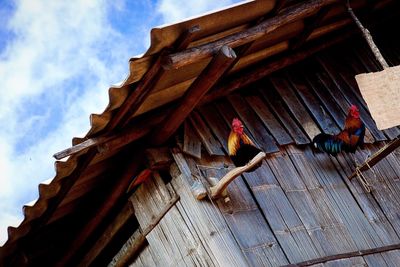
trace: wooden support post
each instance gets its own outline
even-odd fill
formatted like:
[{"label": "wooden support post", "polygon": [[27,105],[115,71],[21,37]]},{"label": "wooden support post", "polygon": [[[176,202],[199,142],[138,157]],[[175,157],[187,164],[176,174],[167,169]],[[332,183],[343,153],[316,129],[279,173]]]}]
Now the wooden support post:
[{"label": "wooden support post", "polygon": [[260,152],[248,163],[244,166],[240,167],[238,167],[230,171],[214,186],[210,188],[210,194],[212,199],[216,199],[220,197],[222,193],[233,180],[244,172],[252,168],[260,162],[267,156],[264,152]]},{"label": "wooden support post", "polygon": [[349,178],[350,179],[351,179],[357,176],[357,173],[367,170],[371,168],[400,146],[400,136],[391,141],[373,155],[366,160],[362,165],[357,167],[355,172],[353,172]]},{"label": "wooden support post", "polygon": [[225,45],[234,48],[256,40],[263,36],[276,30],[277,28],[295,21],[301,19],[314,15],[322,7],[339,1],[337,0],[312,0],[286,8],[285,11],[280,13],[276,16],[266,20],[263,22],[255,26],[243,31],[206,44],[191,48],[168,56],[166,65],[163,66],[166,68],[179,68],[209,57],[216,53],[219,49]]},{"label": "wooden support post", "polygon": [[221,76],[234,61],[236,57],[235,52],[230,48],[226,46],[223,46],[208,65],[196,79],[186,92],[177,108],[171,112],[161,125],[155,129],[149,140],[156,145],[162,144],[164,142],[171,136],[200,101],[203,96],[207,93],[220,78]]},{"label": "wooden support post", "polygon": [[77,251],[81,248],[84,243],[90,236],[94,231],[99,224],[107,215],[111,210],[120,198],[124,195],[132,177],[137,173],[143,159],[143,153],[140,148],[134,156],[132,162],[128,165],[126,170],[113,189],[111,193],[100,207],[96,213],[96,216],[91,219],[82,229],[76,236],[77,237],[72,243],[62,258],[58,261],[57,266],[66,266],[70,261]]}]

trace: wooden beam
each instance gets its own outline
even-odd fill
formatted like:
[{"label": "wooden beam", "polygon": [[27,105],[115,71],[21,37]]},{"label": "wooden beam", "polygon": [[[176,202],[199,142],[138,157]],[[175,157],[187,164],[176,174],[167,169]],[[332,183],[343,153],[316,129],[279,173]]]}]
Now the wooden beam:
[{"label": "wooden beam", "polygon": [[394,139],[387,144],[385,146],[375,153],[365,161],[362,165],[357,167],[355,172],[353,172],[349,178],[350,179],[351,179],[357,176],[357,173],[367,170],[371,168],[399,147],[400,147],[400,136],[398,136],[398,137]]},{"label": "wooden beam", "polygon": [[95,244],[80,262],[78,266],[89,266],[111,241],[118,232],[125,224],[128,220],[134,213],[134,209],[130,201],[128,201],[122,210],[113,221],[107,228],[96,242]]},{"label": "wooden beam", "polygon": [[222,193],[227,187],[234,179],[255,166],[260,162],[267,156],[264,152],[259,152],[250,162],[243,166],[235,168],[230,171],[214,186],[210,188],[210,194],[212,199],[216,199],[221,197]]},{"label": "wooden beam", "polygon": [[323,19],[328,13],[331,9],[331,7],[330,6],[326,6],[322,8],[321,9],[314,17],[310,18],[310,21],[306,24],[305,28],[299,37],[295,38],[291,43],[290,47],[292,48],[290,49],[296,49],[303,45],[314,30],[316,28],[320,25]]},{"label": "wooden beam", "polygon": [[80,153],[88,149],[96,146],[98,151],[103,151],[118,148],[137,140],[145,135],[150,132],[153,126],[159,124],[164,118],[166,114],[160,114],[146,120],[146,124],[136,124],[116,134],[112,135],[90,138],[79,144],[56,153],[52,156],[59,160],[68,156]]},{"label": "wooden beam", "polygon": [[373,254],[376,254],[395,250],[400,249],[400,244],[396,244],[392,245],[386,246],[381,247],[351,252],[346,253],[327,256],[302,262],[293,264],[290,264],[283,267],[301,267],[314,265],[318,265],[318,264],[341,259],[345,259],[355,257],[361,257]]},{"label": "wooden beam", "polygon": [[226,46],[223,46],[214,57],[213,59],[191,85],[182,98],[178,106],[168,116],[153,132],[149,139],[153,144],[158,145],[166,141],[176,130],[195,107],[201,99],[213,86],[220,78],[221,76],[235,60],[236,56],[235,52],[230,48]]},{"label": "wooden beam", "polygon": [[265,35],[274,31],[278,28],[289,23],[314,15],[322,7],[338,2],[338,0],[311,0],[285,9],[275,17],[270,18],[255,26],[243,31],[200,46],[195,47],[167,56],[167,60],[164,66],[166,68],[179,68],[209,57],[216,53],[225,45],[234,48],[256,40]]},{"label": "wooden beam", "polygon": [[110,194],[97,211],[96,216],[91,219],[82,229],[76,236],[77,237],[72,243],[69,248],[64,255],[58,262],[56,266],[66,266],[70,261],[77,251],[81,248],[84,243],[91,235],[97,227],[104,219],[109,213],[114,206],[121,197],[125,195],[126,190],[130,183],[132,178],[138,171],[144,158],[142,149],[140,147],[134,155],[130,163],[127,167],[119,181],[112,190]]},{"label": "wooden beam", "polygon": [[353,32],[347,32],[326,40],[297,51],[289,55],[285,55],[277,60],[253,68],[240,74],[237,78],[231,78],[226,81],[224,80],[217,84],[211,93],[207,94],[201,101],[201,105],[230,94],[237,89],[242,88],[265,77],[270,74],[302,60],[320,51],[338,43],[339,43],[353,34]]}]

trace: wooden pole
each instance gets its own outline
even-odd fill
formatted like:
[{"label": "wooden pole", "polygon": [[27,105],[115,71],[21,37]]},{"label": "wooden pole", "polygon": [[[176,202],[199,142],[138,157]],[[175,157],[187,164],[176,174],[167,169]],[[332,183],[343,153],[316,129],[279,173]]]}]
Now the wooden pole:
[{"label": "wooden pole", "polygon": [[220,198],[222,193],[233,180],[244,172],[252,168],[260,162],[267,156],[264,152],[260,152],[248,163],[244,166],[240,167],[238,167],[230,171],[214,186],[210,188],[211,199],[215,199]]},{"label": "wooden pole", "polygon": [[166,59],[165,68],[179,68],[190,64],[209,57],[216,53],[224,45],[234,48],[256,40],[265,35],[274,31],[278,28],[289,23],[311,16],[318,12],[324,6],[337,2],[339,0],[312,0],[304,3],[292,6],[287,8],[276,16],[268,19],[261,23],[255,26],[241,32],[227,36],[216,41],[195,47],[167,56]]},{"label": "wooden pole", "polygon": [[158,145],[163,143],[171,136],[200,101],[203,96],[207,93],[220,78],[221,76],[235,60],[236,56],[235,52],[227,46],[223,46],[214,57],[213,59],[196,79],[188,89],[175,109],[171,112],[160,126],[155,129],[149,139],[152,144]]},{"label": "wooden pole", "polygon": [[389,66],[385,59],[383,57],[375,43],[368,29],[364,27],[354,13],[351,7],[350,6],[349,0],[347,0],[347,7],[348,11],[362,33],[364,37],[371,49],[374,55],[377,60],[381,65],[383,69],[385,69],[389,68]]}]

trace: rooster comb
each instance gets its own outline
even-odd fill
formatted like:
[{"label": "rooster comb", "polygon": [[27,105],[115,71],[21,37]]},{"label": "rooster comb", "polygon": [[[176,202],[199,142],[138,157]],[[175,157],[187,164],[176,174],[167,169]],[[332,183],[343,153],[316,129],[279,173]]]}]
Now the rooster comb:
[{"label": "rooster comb", "polygon": [[238,127],[242,126],[242,122],[237,118],[234,118],[232,121],[232,127],[236,127],[234,126]]},{"label": "rooster comb", "polygon": [[352,104],[350,107],[350,110],[353,111],[358,111],[358,107],[356,105]]}]

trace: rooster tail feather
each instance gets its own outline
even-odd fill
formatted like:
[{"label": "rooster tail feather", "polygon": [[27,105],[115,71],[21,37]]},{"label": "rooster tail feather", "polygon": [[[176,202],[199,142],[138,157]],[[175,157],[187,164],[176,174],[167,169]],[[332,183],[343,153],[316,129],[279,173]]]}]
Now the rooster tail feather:
[{"label": "rooster tail feather", "polygon": [[335,156],[335,155],[343,150],[343,141],[336,138],[332,135],[322,133],[320,134],[319,134],[313,138],[313,143],[314,147],[331,155]]}]

